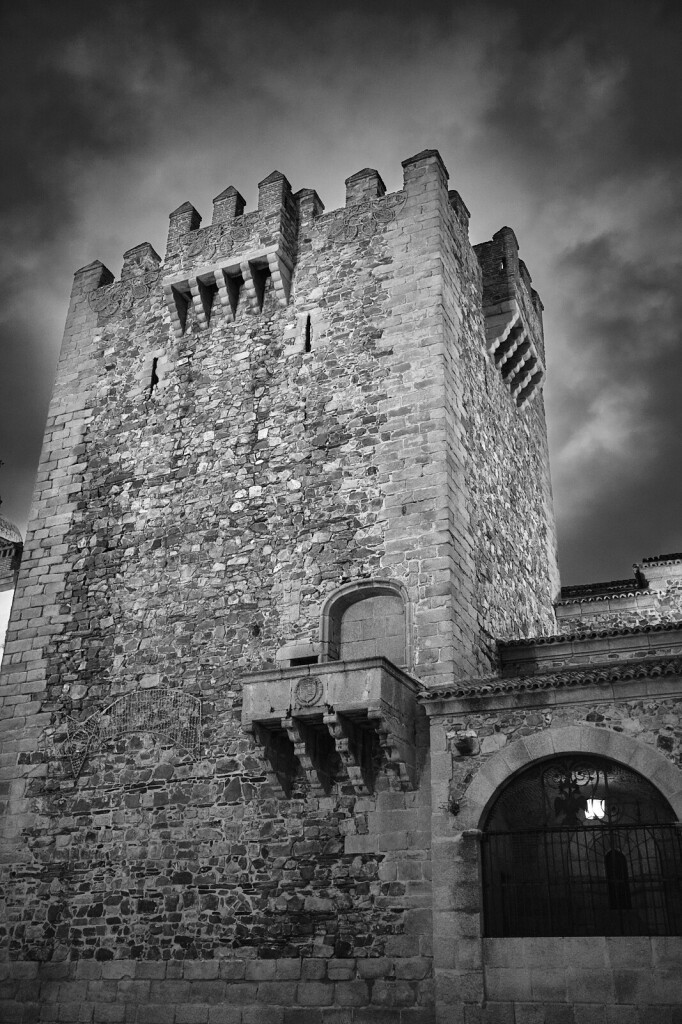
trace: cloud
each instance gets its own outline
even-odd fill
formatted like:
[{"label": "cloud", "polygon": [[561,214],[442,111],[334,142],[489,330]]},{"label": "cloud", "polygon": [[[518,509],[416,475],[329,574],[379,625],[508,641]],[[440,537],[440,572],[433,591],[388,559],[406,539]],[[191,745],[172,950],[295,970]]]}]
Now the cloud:
[{"label": "cloud", "polygon": [[363,166],[375,165],[393,190],[401,185],[400,160],[425,147],[437,146],[472,214],[472,239],[479,242],[507,222],[513,226],[545,307],[549,381],[546,389],[565,580],[622,574],[620,564],[675,542],[674,516],[667,511],[677,486],[669,471],[681,425],[674,379],[679,373],[679,255],[682,238],[682,100],[676,87],[682,55],[680,5],[668,2],[554,5],[538,0],[421,3],[341,1],[333,6],[207,0],[200,8],[175,0],[93,6],[81,0],[60,4],[28,0],[5,15],[5,38],[11,42],[0,98],[10,159],[0,165],[0,220],[5,244],[0,266],[5,286],[0,331],[5,373],[0,377],[0,456],[8,461],[0,477],[5,513],[24,523],[72,271],[97,257],[118,273],[123,250],[146,239],[162,251],[168,212],[188,198],[208,217],[212,196],[233,183],[254,206],[257,181],[277,166],[298,186],[315,187],[330,210],[343,202],[343,178]]}]

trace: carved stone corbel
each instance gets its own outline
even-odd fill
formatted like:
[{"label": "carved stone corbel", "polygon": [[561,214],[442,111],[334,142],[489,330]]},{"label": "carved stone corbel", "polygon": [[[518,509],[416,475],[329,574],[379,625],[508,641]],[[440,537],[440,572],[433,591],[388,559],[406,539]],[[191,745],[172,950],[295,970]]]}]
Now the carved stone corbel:
[{"label": "carved stone corbel", "polygon": [[374,721],[378,733],[380,746],[386,755],[386,764],[390,771],[389,778],[389,785],[392,790],[408,790],[415,787],[416,766],[414,762],[414,744],[406,737],[400,736],[397,728],[390,727],[399,725],[388,717],[384,709],[373,709],[368,712],[368,718]]},{"label": "carved stone corbel", "polygon": [[324,715],[323,720],[335,744],[336,750],[347,773],[356,795],[367,795],[373,791],[373,770],[371,750],[371,734],[355,725],[352,721],[336,712]]},{"label": "carved stone corbel", "polygon": [[254,740],[262,750],[264,760],[270,767],[270,773],[273,782],[278,782],[288,799],[291,794],[294,781],[298,772],[298,764],[293,746],[286,733],[269,729],[255,723],[253,731]]},{"label": "carved stone corbel", "polygon": [[324,745],[321,741],[321,737],[325,735],[308,724],[302,719],[292,717],[282,718],[281,724],[294,746],[295,754],[299,761],[312,791],[318,795],[327,795],[330,791],[334,780],[329,769],[329,748],[331,744]]}]

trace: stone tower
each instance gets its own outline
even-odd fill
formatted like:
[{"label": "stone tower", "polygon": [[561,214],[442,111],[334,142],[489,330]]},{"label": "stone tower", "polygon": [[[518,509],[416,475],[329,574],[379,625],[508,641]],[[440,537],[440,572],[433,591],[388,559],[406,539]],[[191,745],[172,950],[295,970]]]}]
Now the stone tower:
[{"label": "stone tower", "polygon": [[377,171],[366,168],[348,178],[346,207],[327,214],[313,189],[293,190],[279,171],[260,181],[256,211],[231,186],[216,197],[210,227],[188,202],[172,213],[164,262],[147,242],[126,252],[119,281],[98,261],[76,273],[6,650],[2,681],[6,807],[1,870],[12,881],[5,933],[16,1005],[34,1006],[40,981],[43,1020],[254,1021],[433,1020],[430,751],[421,694],[499,669],[498,639],[552,634],[558,582],[542,389],[544,362],[541,305],[509,227],[476,248],[468,240],[468,213],[435,150],[404,160],[404,188],[389,195]]}]

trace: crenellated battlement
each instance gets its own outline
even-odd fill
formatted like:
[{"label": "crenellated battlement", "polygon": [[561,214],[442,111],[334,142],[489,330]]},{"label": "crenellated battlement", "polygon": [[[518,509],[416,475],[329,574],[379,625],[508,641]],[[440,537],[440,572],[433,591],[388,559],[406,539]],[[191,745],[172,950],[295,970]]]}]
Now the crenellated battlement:
[{"label": "crenellated battlement", "polygon": [[[347,177],[345,206],[328,212],[316,191],[305,187],[294,193],[287,178],[277,169],[259,182],[257,208],[247,212],[245,200],[235,186],[229,185],[214,198],[211,224],[202,228],[202,216],[189,201],[171,212],[164,263],[148,242],[126,252],[120,281],[115,282],[105,267],[89,300],[92,307],[103,319],[130,310],[135,299],[143,299],[160,284],[176,340],[184,337],[190,317],[197,328],[208,328],[216,316],[234,322],[240,308],[258,316],[262,312],[266,290],[271,289],[280,308],[288,307],[301,245],[316,252],[327,245],[359,245],[372,240],[394,227],[406,231],[415,206],[426,194],[441,190],[444,202],[443,216],[451,216],[455,234],[468,242],[469,212],[458,191],[448,188],[448,173],[437,150],[426,150],[403,162],[403,189],[389,194],[378,170],[366,167]],[[482,310],[486,328],[485,351],[497,368],[517,408],[526,407],[545,377],[542,304],[519,252],[514,230],[505,226],[488,241],[472,247],[482,271]],[[298,352],[301,331],[297,328],[295,348]]]}]

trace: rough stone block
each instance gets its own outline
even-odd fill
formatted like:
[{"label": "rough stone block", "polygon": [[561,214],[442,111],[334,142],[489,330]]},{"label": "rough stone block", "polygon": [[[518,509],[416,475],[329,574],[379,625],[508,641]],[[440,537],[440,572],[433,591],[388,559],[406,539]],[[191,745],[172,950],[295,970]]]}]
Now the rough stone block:
[{"label": "rough stone block", "polygon": [[174,1024],[207,1024],[208,1020],[209,1007],[205,1005],[191,1003],[187,1004],[178,1004],[175,1008]]},{"label": "rough stone block", "polygon": [[603,1024],[606,1017],[606,1008],[605,1004],[589,1003],[583,1004],[576,1004],[573,1008],[575,1024]]},{"label": "rough stone block", "polygon": [[[602,969],[596,970],[579,967],[569,967],[566,971],[566,995],[569,1002],[576,1003],[605,1003],[614,999],[614,979],[610,971]],[[624,1001],[630,1002],[632,1000],[628,999]]]},{"label": "rough stone block", "polygon": [[105,1003],[94,1006],[94,1020],[95,1024],[122,1024],[125,1020],[125,1008],[124,1004]]},{"label": "rough stone block", "polygon": [[175,1017],[173,1002],[169,1000],[168,1002],[154,1003],[150,1003],[143,1005],[137,1007],[137,1021],[141,1024],[173,1024]]},{"label": "rough stone block", "polygon": [[183,976],[188,980],[205,980],[218,978],[220,970],[220,962],[216,960],[210,960],[198,961],[186,960],[183,964]]},{"label": "rough stone block", "polygon": [[[23,1004],[8,1000],[0,1000],[0,1019],[7,1024],[22,1024],[23,1010]],[[51,1019],[55,1020],[58,1018],[54,1017]]]},{"label": "rough stone block", "polygon": [[437,1024],[436,1013],[434,1006],[415,1006],[401,1009],[400,1014],[400,1020],[401,1024]]},{"label": "rough stone block", "polygon": [[654,936],[650,938],[653,961],[656,967],[667,968],[674,968],[682,963],[682,936]]},{"label": "rough stone block", "polygon": [[368,979],[383,978],[387,978],[393,975],[394,969],[394,963],[393,959],[385,957],[373,957],[369,958],[358,959],[357,964],[357,970],[360,977]]},{"label": "rough stone block", "polygon": [[259,1002],[272,1004],[291,1005],[295,1000],[297,988],[297,981],[270,981],[262,982],[258,983],[257,998]]},{"label": "rough stone block", "polygon": [[432,959],[429,957],[415,957],[411,958],[399,958],[395,960],[395,979],[418,981],[430,975],[432,967]]},{"label": "rough stone block", "polygon": [[544,1004],[545,1024],[574,1024],[574,1016],[573,1007],[566,1004],[551,1003],[551,1004]]},{"label": "rough stone block", "polygon": [[297,987],[296,996],[296,1001],[302,1006],[326,1006],[333,1003],[334,989],[334,985],[311,981],[300,981]]},{"label": "rough stone block", "polygon": [[[616,970],[631,966],[642,969],[649,965],[653,965],[653,938],[646,936],[607,936],[605,942],[607,960],[612,969]],[[682,945],[679,951],[682,952]]]},{"label": "rough stone block", "polygon": [[256,960],[252,961],[248,961],[245,966],[245,977],[246,981],[257,981],[274,980],[276,971],[276,962],[273,960]]},{"label": "rough stone block", "polygon": [[296,958],[284,958],[276,961],[276,970],[275,975],[278,980],[296,980],[301,977],[302,963],[300,959]]},{"label": "rough stone block", "polygon": [[242,980],[245,976],[245,961],[241,960],[222,960],[220,963],[219,974],[222,979],[229,981]]},{"label": "rough stone block", "polygon": [[283,1018],[284,1024],[323,1024],[323,1012],[321,1008],[301,1007],[295,1007],[293,1008],[284,1008],[284,1014]]},{"label": "rough stone block", "polygon": [[620,1004],[615,1005],[607,1005],[605,1008],[605,1018],[606,1024],[639,1024],[639,1015],[635,1006],[631,1006]]},{"label": "rough stone block", "polygon": [[136,965],[134,961],[116,960],[103,962],[101,977],[108,980],[111,979],[134,978]]},{"label": "rough stone block", "polygon": [[542,1004],[522,1002],[518,1002],[514,1004],[514,1016],[515,1024],[545,1024],[546,1016],[546,1012],[545,1008]]},{"label": "rough stone block", "polygon": [[221,1005],[223,1006],[213,1006],[209,1007],[209,1011],[208,1020],[209,1024],[242,1024],[242,1012],[241,1008],[237,1007]]},{"label": "rough stone block", "polygon": [[563,1002],[566,998],[567,981],[564,969],[542,967],[530,970],[531,990],[532,997],[540,1002]]},{"label": "rough stone block", "polygon": [[[150,1001],[153,1003],[160,1003],[165,999],[168,1004],[183,1003],[188,1001],[190,997],[190,983],[184,980],[170,979],[163,980],[152,980],[150,983]],[[93,994],[88,992],[91,999]]]},{"label": "rough stone block", "polygon": [[322,1010],[322,1020],[323,1024],[353,1024],[353,1009],[345,1007],[330,1007]]},{"label": "rough stone block", "polygon": [[319,958],[306,958],[301,961],[301,980],[306,981],[314,980],[318,981],[326,977],[327,961]]},{"label": "rough stone block", "polygon": [[284,1020],[284,1007],[280,1006],[248,1006],[243,1008],[241,1020],[243,1024],[283,1024]]},{"label": "rough stone block", "polygon": [[529,969],[517,966],[513,968],[487,968],[485,974],[487,995],[491,1000],[500,1002],[509,1001],[528,1001],[532,1000],[531,973]]},{"label": "rough stone block", "polygon": [[480,1024],[514,1024],[514,1006],[510,1003],[498,1003],[487,1001],[481,1008]]},{"label": "rough stone block", "polygon": [[416,995],[414,987],[409,982],[378,979],[372,985],[371,999],[372,1003],[380,1006],[401,1007],[412,1006],[416,1000]]}]

